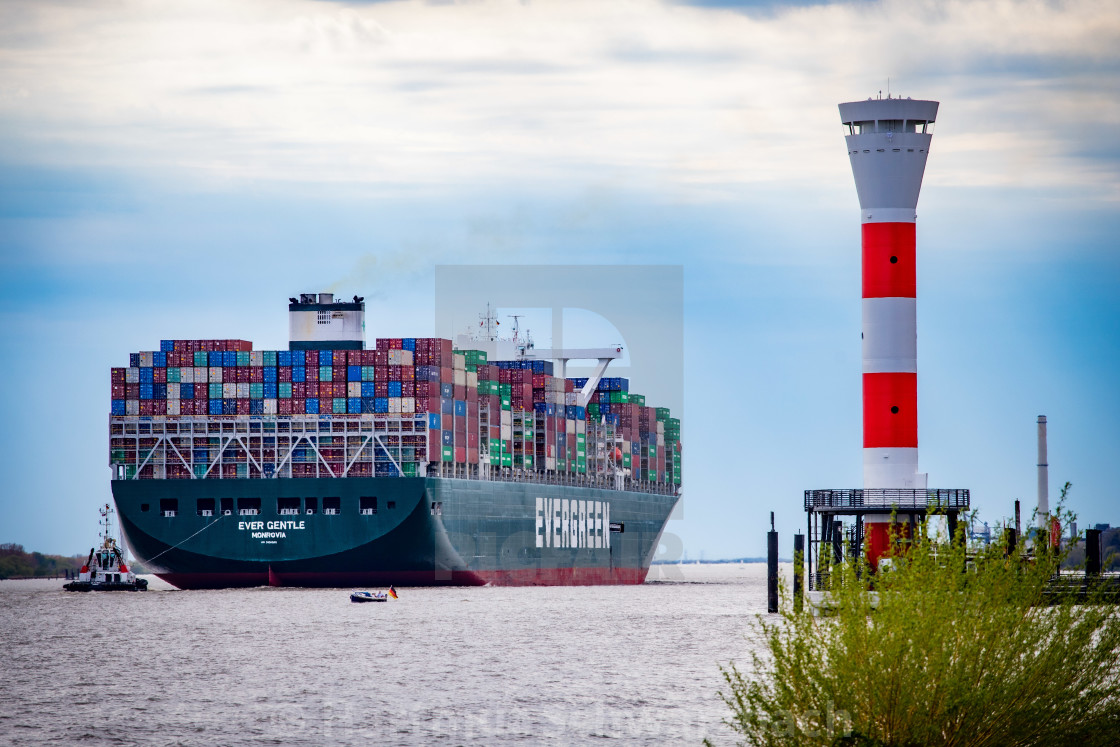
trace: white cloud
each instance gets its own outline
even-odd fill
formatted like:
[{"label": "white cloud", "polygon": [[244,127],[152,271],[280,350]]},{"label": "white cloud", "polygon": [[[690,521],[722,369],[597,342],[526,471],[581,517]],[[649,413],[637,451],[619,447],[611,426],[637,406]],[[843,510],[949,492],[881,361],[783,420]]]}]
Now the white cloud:
[{"label": "white cloud", "polygon": [[593,179],[666,189],[685,200],[721,199],[721,184],[809,185],[848,179],[835,103],[884,89],[889,75],[895,92],[943,100],[932,182],[1060,187],[1110,201],[1120,197],[1116,160],[1091,157],[1097,141],[1120,124],[1120,103],[1114,93],[1120,61],[1120,18],[1110,2],[911,2],[902,0],[783,9],[761,16],[652,2],[485,2],[434,6],[417,3],[334,4],[297,0],[232,2],[55,4],[8,2],[0,13],[0,127],[22,149],[8,157],[49,163],[132,168],[221,189],[262,182],[336,182],[388,190],[406,184],[431,187],[503,180],[543,183]]}]

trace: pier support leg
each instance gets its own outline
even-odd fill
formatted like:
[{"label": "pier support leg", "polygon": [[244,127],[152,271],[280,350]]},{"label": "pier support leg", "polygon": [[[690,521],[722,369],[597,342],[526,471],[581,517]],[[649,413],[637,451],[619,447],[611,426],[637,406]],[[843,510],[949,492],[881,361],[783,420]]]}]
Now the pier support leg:
[{"label": "pier support leg", "polygon": [[805,541],[805,536],[801,534],[794,535],[794,553],[793,602],[794,610],[798,612],[802,610],[804,590],[803,583],[804,563]]}]

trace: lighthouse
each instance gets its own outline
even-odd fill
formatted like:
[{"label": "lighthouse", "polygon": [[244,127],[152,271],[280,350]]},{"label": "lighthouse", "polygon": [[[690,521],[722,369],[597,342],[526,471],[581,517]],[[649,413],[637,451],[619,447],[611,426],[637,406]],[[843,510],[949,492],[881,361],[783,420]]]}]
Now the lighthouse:
[{"label": "lighthouse", "polygon": [[949,537],[954,536],[959,514],[970,509],[969,489],[930,489],[926,474],[919,471],[918,452],[916,294],[916,209],[939,102],[886,97],[839,104],[860,207],[861,232],[862,310],[863,488],[805,490],[806,536],[806,581],[810,596],[828,591],[830,568],[847,560],[859,560],[863,553],[872,572],[881,570],[880,560],[895,554],[891,536],[916,539],[921,522],[934,515],[945,517]]},{"label": "lighthouse", "polygon": [[[916,294],[916,210],[939,102],[887,97],[840,104],[839,108],[860,207],[862,247],[862,348],[863,476],[865,489],[926,490],[927,476],[919,471],[918,452]],[[864,517],[872,564],[887,550],[891,514],[871,514]]]}]

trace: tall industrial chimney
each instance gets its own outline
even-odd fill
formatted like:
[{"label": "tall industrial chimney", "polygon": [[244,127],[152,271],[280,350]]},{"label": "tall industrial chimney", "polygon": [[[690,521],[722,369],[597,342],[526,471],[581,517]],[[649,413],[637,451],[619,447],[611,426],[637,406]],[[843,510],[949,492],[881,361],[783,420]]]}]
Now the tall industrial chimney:
[{"label": "tall industrial chimney", "polygon": [[[861,209],[862,253],[863,472],[865,489],[927,489],[927,475],[918,471],[917,369],[916,348],[916,209],[939,102],[887,97],[838,105]],[[872,514],[864,517],[872,565],[888,549],[890,514]]]},{"label": "tall industrial chimney", "polygon": [[1039,529],[1043,531],[1049,531],[1048,471],[1047,454],[1047,417],[1041,414],[1037,419],[1038,433],[1038,489],[1037,519]]}]

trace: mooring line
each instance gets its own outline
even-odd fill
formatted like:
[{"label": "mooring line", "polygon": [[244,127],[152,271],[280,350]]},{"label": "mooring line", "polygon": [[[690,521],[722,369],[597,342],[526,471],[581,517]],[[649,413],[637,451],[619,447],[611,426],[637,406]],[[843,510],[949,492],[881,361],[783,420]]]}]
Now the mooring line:
[{"label": "mooring line", "polygon": [[208,529],[220,522],[225,516],[225,514],[221,514],[215,521],[208,524],[202,528],[175,545],[171,546],[155,556],[144,562],[146,563],[150,563],[167,552],[180,546],[207,529]]}]

